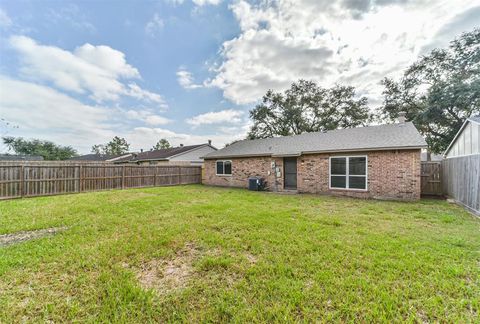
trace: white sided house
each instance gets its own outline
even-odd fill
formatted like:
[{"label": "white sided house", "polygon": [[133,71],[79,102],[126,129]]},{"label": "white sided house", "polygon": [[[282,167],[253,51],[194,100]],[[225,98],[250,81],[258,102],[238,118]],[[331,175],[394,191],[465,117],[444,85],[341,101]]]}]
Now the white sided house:
[{"label": "white sided house", "polygon": [[446,158],[465,156],[471,155],[480,154],[480,115],[475,117],[471,117],[466,120],[459,131],[456,135],[444,154]]},{"label": "white sided house", "polygon": [[444,154],[445,158],[442,163],[443,191],[451,198],[471,211],[480,216],[480,116],[471,117],[466,120],[454,138]]},{"label": "white sided house", "polygon": [[210,141],[204,144],[184,146],[182,145],[172,148],[142,152],[133,154],[131,157],[115,161],[115,163],[133,163],[139,165],[183,165],[200,166],[204,164],[203,156],[218,150],[212,146]]}]

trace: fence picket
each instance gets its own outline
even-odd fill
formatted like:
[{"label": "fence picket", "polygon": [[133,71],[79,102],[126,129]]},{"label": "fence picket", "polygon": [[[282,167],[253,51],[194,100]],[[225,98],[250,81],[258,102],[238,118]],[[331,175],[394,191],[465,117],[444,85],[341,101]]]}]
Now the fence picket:
[{"label": "fence picket", "polygon": [[443,187],[446,194],[475,213],[480,215],[480,154],[476,154],[474,155],[464,156],[448,158],[442,161],[443,176],[444,180]]}]

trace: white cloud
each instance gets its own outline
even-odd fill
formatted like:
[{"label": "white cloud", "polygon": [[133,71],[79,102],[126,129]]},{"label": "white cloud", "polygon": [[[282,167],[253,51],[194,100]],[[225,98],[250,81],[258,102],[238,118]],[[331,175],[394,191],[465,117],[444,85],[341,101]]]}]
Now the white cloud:
[{"label": "white cloud", "polygon": [[145,101],[159,104],[160,108],[164,109],[168,108],[168,107],[165,101],[161,95],[145,90],[141,88],[136,84],[134,83],[130,83],[126,92],[129,96]]},{"label": "white cloud", "polygon": [[187,123],[195,126],[216,124],[223,123],[227,123],[234,124],[242,122],[242,117],[244,116],[244,112],[239,110],[227,109],[229,110],[224,110],[216,112],[210,112],[198,115],[186,120]]},{"label": "white cloud", "polygon": [[222,59],[219,65],[212,67],[216,76],[206,81],[204,85],[217,87],[223,90],[224,97],[238,104],[252,103],[259,99],[268,89],[283,90],[299,78],[317,81],[321,86],[330,86],[337,82],[356,86],[361,94],[374,98],[379,98],[381,90],[378,82],[385,76],[397,76],[421,54],[421,49],[432,41],[440,29],[460,14],[475,6],[475,0],[453,1],[443,1],[413,2],[398,0],[371,1],[287,0],[277,2],[263,1],[254,5],[246,1],[240,0],[230,6],[241,28],[240,35],[223,43],[221,51]]},{"label": "white cloud", "polygon": [[[19,125],[19,129],[12,130],[10,135],[50,140],[56,143],[64,145],[70,145],[79,150],[80,153],[88,153],[92,145],[106,142],[116,135],[124,137],[137,149],[148,147],[153,139],[148,137],[142,138],[142,132],[135,135],[136,131],[132,131],[132,121],[139,121],[148,126],[156,126],[170,124],[171,120],[157,114],[152,110],[146,109],[124,110],[114,107],[87,105],[69,96],[49,87],[15,79],[0,75],[0,105],[1,117],[15,125]],[[165,131],[171,137],[179,137],[173,132]]]},{"label": "white cloud", "polygon": [[[244,125],[219,128],[218,132],[214,131],[204,135],[196,135],[176,132],[171,130],[155,127],[168,124],[172,121],[148,109],[123,110],[119,108],[112,107],[87,105],[52,88],[24,81],[15,80],[5,76],[0,76],[0,110],[4,119],[20,127],[11,131],[9,135],[50,140],[61,145],[70,145],[79,150],[80,153],[89,153],[92,145],[109,141],[114,136],[125,137],[130,144],[133,151],[152,147],[161,138],[167,138],[173,145],[206,143],[210,138],[215,146],[220,147],[232,141],[244,138],[248,128]],[[132,121],[142,121],[146,126],[132,127]]]},{"label": "white cloud", "polygon": [[211,5],[216,5],[220,4],[222,0],[192,0],[193,3],[198,6]]},{"label": "white cloud", "polygon": [[155,126],[158,125],[163,125],[167,124],[171,122],[172,121],[164,117],[157,115],[148,115],[145,120],[146,124]]},{"label": "white cloud", "polygon": [[114,77],[135,78],[139,78],[140,74],[138,70],[126,62],[125,54],[108,46],[103,45],[95,46],[87,43],[82,46],[76,48],[73,54],[78,58],[83,59],[84,61],[96,66]]},{"label": "white cloud", "polygon": [[188,71],[182,68],[176,72],[178,84],[179,83],[183,88],[188,89],[194,89],[203,87],[203,86],[199,84],[195,84],[191,72]]},{"label": "white cloud", "polygon": [[50,9],[47,13],[47,17],[46,21],[56,24],[63,27],[67,24],[78,30],[85,30],[91,33],[95,32],[96,30],[95,26],[89,21],[77,5],[73,4],[68,4],[58,9]]},{"label": "white cloud", "polygon": [[[221,0],[192,0],[192,3],[198,6],[211,5],[217,5],[221,3],[223,1]],[[184,0],[164,0],[168,3],[170,3],[174,5],[180,5],[184,3]]]},{"label": "white cloud", "polygon": [[4,28],[8,28],[9,27],[12,25],[12,21],[11,19],[5,11],[1,8],[0,9],[0,27]]},{"label": "white cloud", "polygon": [[149,36],[154,37],[155,37],[158,32],[162,30],[164,26],[164,22],[160,17],[158,13],[155,13],[151,19],[149,20],[145,26],[145,31]]},{"label": "white cloud", "polygon": [[51,82],[60,89],[80,94],[89,94],[91,98],[98,102],[109,100],[117,100],[122,96],[128,96],[165,105],[163,98],[159,95],[142,89],[134,83],[124,84],[123,80],[141,78],[138,70],[126,62],[125,54],[108,46],[95,46],[88,43],[77,48],[72,52],[53,46],[40,45],[30,38],[23,36],[12,36],[9,40],[10,45],[19,53],[22,65],[20,70],[22,75],[38,82],[46,81]]},{"label": "white cloud", "polygon": [[143,121],[145,124],[153,126],[163,125],[173,122],[169,119],[158,115],[149,110],[129,110],[125,112],[126,117],[131,119]]},{"label": "white cloud", "polygon": [[196,135],[183,133],[179,133],[166,129],[160,128],[138,127],[125,135],[132,144],[132,150],[138,150],[141,148],[148,148],[153,146],[160,138],[166,138],[173,146],[177,146],[181,144],[190,145],[205,143],[212,139],[212,145],[218,148],[222,148],[225,144],[230,143],[235,140],[239,140],[244,138],[247,132],[243,132],[243,128],[239,128],[239,131],[233,134],[225,133],[221,132],[217,133],[212,133],[204,135]]},{"label": "white cloud", "polygon": [[107,123],[112,110],[104,107],[86,105],[68,96],[48,87],[27,82],[15,80],[7,77],[0,76],[0,109],[3,118],[20,126],[19,131],[22,136],[46,139],[65,145],[72,145],[77,148],[88,150],[89,146],[98,141],[101,142],[115,135]]},{"label": "white cloud", "polygon": [[184,0],[165,0],[165,2],[175,5],[180,5],[184,3]]}]

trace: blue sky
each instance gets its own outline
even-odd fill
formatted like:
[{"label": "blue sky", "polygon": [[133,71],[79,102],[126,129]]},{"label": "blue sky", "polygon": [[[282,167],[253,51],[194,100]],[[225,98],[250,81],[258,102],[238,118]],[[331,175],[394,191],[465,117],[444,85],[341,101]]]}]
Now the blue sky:
[{"label": "blue sky", "polygon": [[6,127],[2,122],[2,134],[52,140],[56,143],[73,146],[83,153],[88,153],[92,145],[106,142],[115,135],[123,136],[132,144],[132,150],[148,149],[161,138],[166,138],[175,145],[200,143],[212,139],[216,147],[243,137],[249,128],[248,112],[268,89],[283,90],[299,78],[311,79],[326,87],[338,83],[357,86],[359,95],[368,96],[372,110],[381,101],[379,81],[385,76],[398,77],[405,67],[432,48],[446,45],[453,37],[478,25],[480,9],[476,1],[343,0],[336,2],[321,0],[244,1],[206,0],[114,1],[19,1],[1,0],[0,8],[0,117],[19,128]]}]

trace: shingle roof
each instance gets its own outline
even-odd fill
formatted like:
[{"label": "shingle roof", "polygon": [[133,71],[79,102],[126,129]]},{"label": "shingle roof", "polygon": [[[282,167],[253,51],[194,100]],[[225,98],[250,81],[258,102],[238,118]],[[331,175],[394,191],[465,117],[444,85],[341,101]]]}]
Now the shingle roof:
[{"label": "shingle roof", "polygon": [[300,135],[253,140],[245,140],[237,142],[222,149],[211,153],[204,157],[206,159],[236,157],[257,156],[277,156],[300,155],[304,153],[346,151],[409,148],[418,148],[427,146],[426,142],[411,122],[401,124],[393,124],[355,128],[335,130],[326,132],[305,133]]},{"label": "shingle roof", "polygon": [[16,155],[4,154],[0,154],[0,161],[42,161],[44,160],[43,156],[27,155]]},{"label": "shingle roof", "polygon": [[67,159],[70,161],[106,161],[124,156],[128,155],[130,153],[126,153],[124,154],[117,155],[99,154],[88,154],[74,157]]},{"label": "shingle roof", "polygon": [[181,146],[172,148],[142,152],[130,157],[122,159],[117,160],[114,162],[136,162],[140,161],[163,160],[167,160],[171,157],[191,150],[202,146],[209,145],[207,144],[199,144],[197,145]]}]

